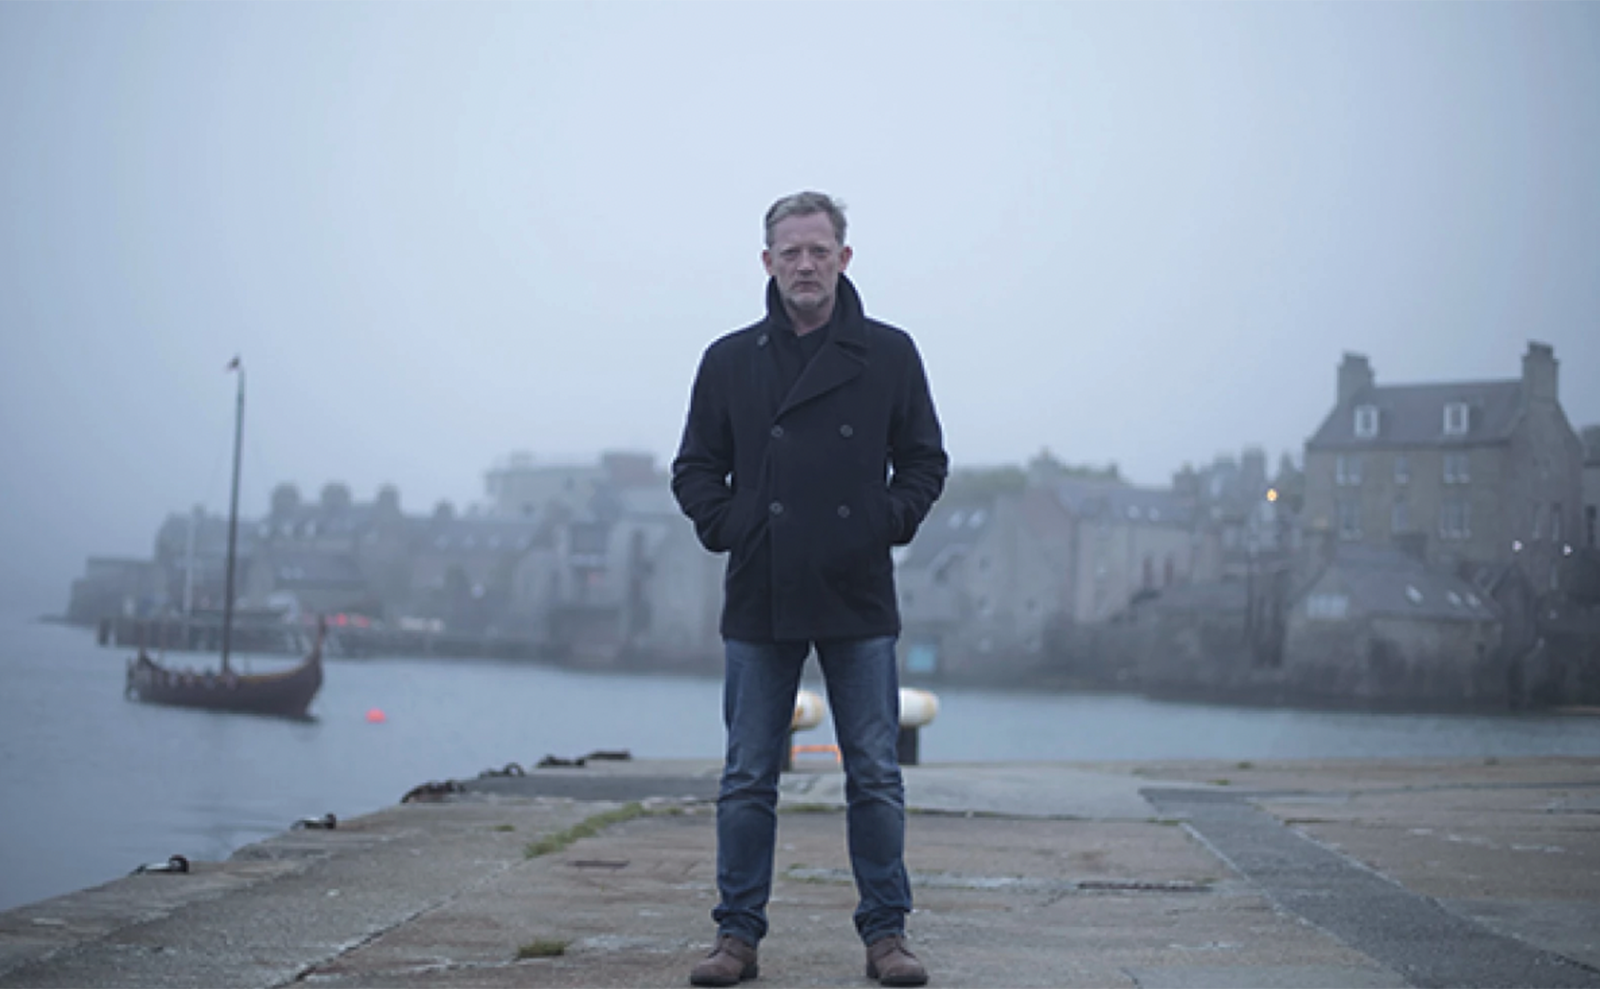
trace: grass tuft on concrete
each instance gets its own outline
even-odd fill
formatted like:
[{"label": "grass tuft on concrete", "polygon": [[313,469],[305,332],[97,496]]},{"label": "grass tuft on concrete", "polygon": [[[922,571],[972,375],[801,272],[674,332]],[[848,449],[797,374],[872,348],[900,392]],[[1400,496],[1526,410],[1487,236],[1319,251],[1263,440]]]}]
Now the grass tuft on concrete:
[{"label": "grass tuft on concrete", "polygon": [[548,835],[527,844],[524,850],[525,857],[530,859],[559,852],[579,840],[597,835],[607,827],[651,814],[641,803],[633,802],[616,809],[596,814],[563,831]]},{"label": "grass tuft on concrete", "polygon": [[565,940],[549,938],[541,938],[532,941],[518,948],[516,957],[520,960],[539,958],[557,957],[563,955],[570,942]]}]

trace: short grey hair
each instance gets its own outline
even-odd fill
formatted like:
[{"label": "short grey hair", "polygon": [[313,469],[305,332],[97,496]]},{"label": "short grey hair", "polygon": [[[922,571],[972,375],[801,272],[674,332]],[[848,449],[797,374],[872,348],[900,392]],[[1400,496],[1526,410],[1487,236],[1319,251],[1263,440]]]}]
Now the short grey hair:
[{"label": "short grey hair", "polygon": [[844,211],[846,205],[840,200],[821,192],[805,191],[782,197],[770,207],[765,216],[765,245],[770,248],[774,242],[774,228],[781,221],[792,216],[801,216],[821,213],[826,215],[830,221],[839,244],[845,245],[847,225]]}]

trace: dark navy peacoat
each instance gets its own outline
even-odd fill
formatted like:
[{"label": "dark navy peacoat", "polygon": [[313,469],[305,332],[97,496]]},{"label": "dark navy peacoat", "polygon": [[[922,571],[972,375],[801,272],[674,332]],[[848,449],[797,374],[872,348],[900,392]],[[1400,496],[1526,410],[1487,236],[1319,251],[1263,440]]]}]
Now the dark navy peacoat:
[{"label": "dark navy peacoat", "polygon": [[672,491],[708,551],[729,553],[721,627],[724,638],[757,642],[857,639],[899,633],[900,625],[890,550],[911,540],[942,490],[949,464],[920,354],[905,331],[866,317],[854,286],[841,274],[828,337],[792,388],[783,388],[771,335],[792,332],[775,285],[768,281],[766,318],[710,344],[699,365],[679,451],[672,464]]}]

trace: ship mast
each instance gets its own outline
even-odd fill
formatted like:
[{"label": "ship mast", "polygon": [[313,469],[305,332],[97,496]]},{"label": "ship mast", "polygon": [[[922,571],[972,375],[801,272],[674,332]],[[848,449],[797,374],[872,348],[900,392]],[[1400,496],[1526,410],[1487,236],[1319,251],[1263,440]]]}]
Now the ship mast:
[{"label": "ship mast", "polygon": [[245,373],[239,358],[235,357],[227,367],[238,374],[236,413],[225,578],[224,608],[221,643],[221,671],[225,675],[230,672],[229,664],[234,603],[235,570],[242,439],[245,395]]}]

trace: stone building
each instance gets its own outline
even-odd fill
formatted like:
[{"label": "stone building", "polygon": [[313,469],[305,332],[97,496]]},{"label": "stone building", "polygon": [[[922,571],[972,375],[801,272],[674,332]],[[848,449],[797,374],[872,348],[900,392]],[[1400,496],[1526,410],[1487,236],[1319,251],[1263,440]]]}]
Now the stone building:
[{"label": "stone building", "polygon": [[1038,672],[1046,663],[1047,629],[1070,604],[1070,521],[1050,491],[1031,488],[937,503],[910,545],[896,552],[896,577],[903,628],[900,647],[907,676],[998,682]]},{"label": "stone building", "polygon": [[1582,545],[1592,550],[1600,549],[1600,425],[1592,425],[1584,428],[1585,454],[1582,485],[1583,495],[1583,513],[1581,537]]},{"label": "stone building", "polygon": [[1430,705],[1507,707],[1520,689],[1513,659],[1499,649],[1501,625],[1494,603],[1476,587],[1450,571],[1399,549],[1352,544],[1339,545],[1296,597],[1288,612],[1282,676],[1299,695],[1372,705],[1426,706]]},{"label": "stone building", "polygon": [[1325,533],[1344,543],[1385,547],[1399,537],[1419,540],[1425,560],[1453,568],[1463,565],[1491,566],[1513,558],[1537,591],[1553,587],[1564,546],[1580,537],[1583,450],[1559,403],[1557,362],[1549,345],[1529,343],[1519,379],[1380,386],[1366,356],[1347,353],[1338,369],[1334,407],[1305,446],[1305,523],[1313,533]]},{"label": "stone building", "polygon": [[1107,621],[1124,610],[1136,597],[1194,580],[1201,539],[1196,529],[1194,503],[1172,490],[1068,478],[1052,482],[1048,488],[1067,515],[1069,531],[1066,620],[1081,624]]}]

